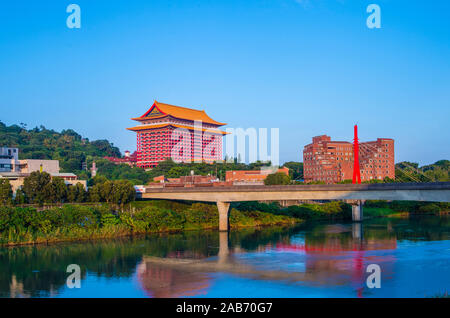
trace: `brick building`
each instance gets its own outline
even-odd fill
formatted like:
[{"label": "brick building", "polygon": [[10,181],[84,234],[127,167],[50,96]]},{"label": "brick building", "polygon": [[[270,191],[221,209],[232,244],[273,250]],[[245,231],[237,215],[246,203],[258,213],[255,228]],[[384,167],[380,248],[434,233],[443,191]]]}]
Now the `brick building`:
[{"label": "brick building", "polygon": [[289,168],[284,167],[274,171],[270,169],[264,170],[234,170],[226,171],[226,182],[233,182],[233,184],[264,184],[264,181],[269,174],[277,172],[284,173],[289,176]]},{"label": "brick building", "polygon": [[[351,180],[353,173],[353,144],[345,141],[332,141],[330,137],[326,135],[313,137],[312,143],[305,146],[303,152],[304,174],[305,182],[318,181],[322,181],[328,183],[334,183],[346,180]],[[361,142],[359,154],[361,177],[361,181],[369,181],[375,179],[383,180],[386,176],[394,180],[395,176],[394,145],[394,140],[387,138],[379,138],[375,141],[365,142]]]},{"label": "brick building", "polygon": [[160,162],[170,158],[178,162],[207,162],[211,163],[222,159],[222,137],[225,133],[217,128],[226,124],[211,119],[203,110],[198,110],[166,104],[155,101],[147,112],[140,117],[131,118],[141,123],[140,125],[127,129],[136,132],[137,136],[137,166],[145,168],[151,168],[156,166]]},{"label": "brick building", "polygon": [[130,151],[126,150],[123,158],[109,157],[107,156],[103,158],[106,159],[111,162],[117,164],[127,164],[130,166],[135,166],[137,162],[137,153],[136,151],[131,154]]}]

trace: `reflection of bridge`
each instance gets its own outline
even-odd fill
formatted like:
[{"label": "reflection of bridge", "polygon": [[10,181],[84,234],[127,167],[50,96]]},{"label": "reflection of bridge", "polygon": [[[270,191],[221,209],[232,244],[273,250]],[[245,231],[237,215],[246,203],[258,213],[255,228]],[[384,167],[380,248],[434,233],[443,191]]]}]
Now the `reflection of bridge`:
[{"label": "reflection of bridge", "polygon": [[359,222],[362,218],[362,207],[361,202],[365,200],[400,200],[442,202],[450,202],[450,182],[438,182],[436,183],[397,183],[375,184],[348,184],[326,185],[300,185],[278,186],[244,186],[199,188],[194,187],[178,188],[145,188],[144,193],[137,193],[137,199],[159,199],[216,202],[219,210],[219,230],[228,231],[228,218],[230,202],[271,200],[269,201],[288,200],[352,200],[358,203],[353,206],[353,219]]},{"label": "reflection of bridge", "polygon": [[262,280],[276,280],[296,282],[312,282],[317,281],[316,273],[312,272],[290,272],[277,269],[261,269],[251,265],[243,263],[238,260],[234,256],[239,253],[239,249],[231,251],[229,247],[229,240],[227,232],[219,232],[219,251],[216,258],[206,259],[176,258],[165,258],[148,256],[144,256],[142,261],[138,266],[138,278],[143,287],[152,297],[168,297],[191,296],[204,293],[206,289],[210,287],[210,276],[206,273],[211,273],[220,272],[242,276],[251,277]]},{"label": "reflection of bridge", "polygon": [[[306,237],[303,244],[298,244],[287,242],[280,242],[275,245],[264,245],[262,250],[269,249],[280,252],[286,252],[299,253],[306,256],[302,258],[296,257],[296,262],[304,262],[305,268],[299,271],[282,269],[273,264],[264,265],[258,262],[254,264],[246,258],[236,256],[243,251],[238,247],[231,248],[227,232],[219,232],[219,250],[216,258],[184,258],[182,254],[175,257],[160,257],[144,256],[138,267],[138,279],[146,291],[153,297],[168,297],[191,296],[206,293],[211,286],[211,273],[219,272],[263,280],[318,283],[341,285],[350,282],[357,292],[358,296],[362,296],[366,260],[365,251],[381,250],[388,251],[396,249],[396,237],[389,237],[378,239],[363,239],[361,223],[353,223],[351,227],[351,235],[345,240],[327,233],[319,240]],[[392,261],[388,252],[381,255],[371,255],[370,260],[379,262]],[[348,227],[343,227],[339,230],[343,232],[348,232]],[[383,269],[389,272],[389,266]],[[352,254],[341,254],[347,252],[352,252]]]}]

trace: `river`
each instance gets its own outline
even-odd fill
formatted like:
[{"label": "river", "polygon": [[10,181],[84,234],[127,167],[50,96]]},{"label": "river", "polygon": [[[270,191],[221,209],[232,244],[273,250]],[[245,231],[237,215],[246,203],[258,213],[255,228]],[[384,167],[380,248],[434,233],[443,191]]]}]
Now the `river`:
[{"label": "river", "polygon": [[[450,217],[423,216],[404,218],[383,218],[367,220],[362,224],[321,222],[309,222],[295,226],[235,230],[228,234],[211,231],[201,231],[87,242],[0,248],[0,297],[434,297],[450,290]],[[66,282],[71,273],[66,273],[69,264],[78,264],[81,270],[80,288],[69,288]],[[378,264],[380,271],[380,288],[369,288],[367,281],[372,272],[366,272],[369,264]]]}]

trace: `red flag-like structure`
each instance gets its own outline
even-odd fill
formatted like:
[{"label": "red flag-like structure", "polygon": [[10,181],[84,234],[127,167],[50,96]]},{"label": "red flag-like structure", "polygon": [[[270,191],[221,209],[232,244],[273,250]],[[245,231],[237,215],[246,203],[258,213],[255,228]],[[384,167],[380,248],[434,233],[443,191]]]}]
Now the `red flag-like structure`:
[{"label": "red flag-like structure", "polygon": [[353,142],[354,148],[354,154],[353,171],[353,175],[352,184],[357,184],[355,183],[361,184],[360,168],[359,163],[359,145],[358,136],[357,125],[355,125],[354,128],[354,144]]}]

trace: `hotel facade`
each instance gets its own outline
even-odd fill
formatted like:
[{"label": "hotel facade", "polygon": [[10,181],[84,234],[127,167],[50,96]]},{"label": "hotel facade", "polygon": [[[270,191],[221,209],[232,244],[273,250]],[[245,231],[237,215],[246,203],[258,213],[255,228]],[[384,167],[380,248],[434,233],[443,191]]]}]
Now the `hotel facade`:
[{"label": "hotel facade", "polygon": [[151,107],[142,116],[131,119],[139,122],[139,125],[126,129],[136,132],[137,142],[137,159],[136,166],[144,168],[153,168],[160,162],[170,158],[176,162],[202,162],[213,163],[211,162],[222,160],[222,137],[225,133],[217,128],[227,124],[213,120],[203,110],[199,110],[167,104],[154,101]]},{"label": "hotel facade", "polygon": [[[353,149],[353,144],[346,141],[332,141],[330,137],[326,135],[313,137],[312,143],[305,146],[303,151],[304,177],[305,182],[320,181],[327,183],[335,183],[347,180],[351,180],[353,175],[353,164],[354,160]],[[381,180],[387,177],[395,180],[394,140],[389,138],[379,138],[375,141],[363,142],[359,143],[359,157],[361,177],[361,181],[368,181],[376,179]]]}]

